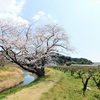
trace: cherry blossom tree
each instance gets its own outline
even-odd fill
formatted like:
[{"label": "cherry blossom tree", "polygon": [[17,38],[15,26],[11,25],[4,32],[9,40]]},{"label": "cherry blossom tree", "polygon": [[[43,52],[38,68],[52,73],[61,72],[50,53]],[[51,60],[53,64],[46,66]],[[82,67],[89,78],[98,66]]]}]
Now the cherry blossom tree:
[{"label": "cherry blossom tree", "polygon": [[34,30],[33,31],[33,26],[29,24],[22,23],[16,22],[16,23],[11,22],[11,20],[7,20],[5,21],[1,20],[0,23],[0,47],[3,52],[3,55],[9,60],[15,63],[21,67],[22,68],[38,75],[39,77],[44,76],[45,70],[44,72],[44,68],[45,60],[54,52],[62,52],[63,48],[64,49],[67,51],[71,51],[72,49],[70,48],[68,35],[66,33],[63,28],[56,24],[49,24],[39,27]]}]

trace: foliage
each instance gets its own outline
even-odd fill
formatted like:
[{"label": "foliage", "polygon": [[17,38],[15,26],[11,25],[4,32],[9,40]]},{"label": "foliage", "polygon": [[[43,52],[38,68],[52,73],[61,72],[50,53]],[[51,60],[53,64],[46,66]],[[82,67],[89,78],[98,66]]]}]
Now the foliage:
[{"label": "foliage", "polygon": [[[43,59],[47,60],[46,59],[50,56],[52,52],[60,52],[62,51],[58,48],[66,49],[64,50],[69,51],[73,50],[70,47],[69,43],[68,39],[69,40],[68,36],[63,28],[56,24],[50,24],[44,25],[35,29],[29,24],[17,23],[12,22],[12,20],[9,24],[9,20],[4,20],[0,19],[0,48],[3,52],[3,55],[9,60],[15,63],[21,67],[22,68],[36,74],[40,77],[44,76],[44,66],[45,62]],[[65,44],[67,45],[64,45]],[[27,67],[24,67],[25,66]]]},{"label": "foliage", "polygon": [[[96,87],[92,79],[92,77],[89,81],[88,86],[91,87],[91,90],[88,90],[85,97],[84,95],[83,97],[82,92],[82,83],[80,78],[77,77],[79,76],[75,73],[77,72],[75,72],[74,76],[70,76],[70,67],[67,67],[67,68],[63,66],[58,66],[54,68],[61,71],[59,72],[63,72],[62,73],[63,78],[59,80],[60,81],[56,84],[54,86],[51,90],[50,88],[50,91],[47,92],[43,94],[43,95],[40,100],[48,100],[46,99],[51,100],[100,100],[98,99],[99,97],[100,91]],[[65,73],[63,71],[64,69],[68,71]],[[83,69],[85,70],[84,67]]]},{"label": "foliage", "polygon": [[58,64],[63,65],[64,64],[68,65],[75,64],[92,64],[92,61],[89,60],[84,58],[74,58],[63,55],[58,53],[54,53],[51,57],[53,60],[54,61]]},{"label": "foliage", "polygon": [[83,95],[85,96],[86,91],[88,86],[89,81],[92,79],[92,82],[93,80],[95,84],[98,88],[99,90],[100,88],[100,67],[95,67],[97,66],[93,67],[94,66],[90,67],[84,67],[76,66],[78,67],[74,66],[76,67],[66,66],[62,67],[60,66],[58,67],[54,67],[61,70],[66,70],[63,72],[68,72],[66,71],[70,72],[71,77],[72,76],[77,75],[78,78],[80,78],[83,85]]}]

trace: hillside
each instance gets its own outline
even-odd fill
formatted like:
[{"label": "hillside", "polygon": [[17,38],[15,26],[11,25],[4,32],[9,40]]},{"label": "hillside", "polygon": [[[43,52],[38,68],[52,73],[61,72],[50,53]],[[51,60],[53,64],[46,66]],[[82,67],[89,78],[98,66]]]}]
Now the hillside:
[{"label": "hillside", "polygon": [[70,62],[70,63],[75,64],[92,64],[93,62],[85,58],[74,58],[67,56],[57,53],[53,53],[51,57],[52,62],[58,64],[62,65]]},{"label": "hillside", "polygon": [[[53,53],[55,52],[51,53],[51,56],[46,59],[46,62],[45,60],[42,62],[47,63],[53,65],[51,64],[55,65],[53,64],[57,65],[70,64],[92,64],[93,62],[85,58],[74,58],[67,56],[57,53]],[[4,52],[2,51],[0,51],[0,65],[2,66],[9,62],[11,62],[5,58],[5,55],[4,57],[2,53]]]}]

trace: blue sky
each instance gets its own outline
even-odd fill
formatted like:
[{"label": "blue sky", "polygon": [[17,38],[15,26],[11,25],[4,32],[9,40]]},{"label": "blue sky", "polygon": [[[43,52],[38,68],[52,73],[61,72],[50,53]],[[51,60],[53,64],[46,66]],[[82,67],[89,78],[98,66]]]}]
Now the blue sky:
[{"label": "blue sky", "polygon": [[72,46],[76,48],[76,51],[73,53],[68,54],[73,57],[86,58],[93,61],[99,62],[100,60],[100,53],[99,55],[100,49],[99,43],[100,37],[100,0],[0,0],[1,4],[0,5],[0,16],[2,15],[6,15],[15,17],[20,18],[18,19],[25,22],[29,21],[32,22],[36,21],[36,25],[50,23],[52,22],[57,23],[62,26],[66,31],[68,34],[70,38],[70,42]]}]

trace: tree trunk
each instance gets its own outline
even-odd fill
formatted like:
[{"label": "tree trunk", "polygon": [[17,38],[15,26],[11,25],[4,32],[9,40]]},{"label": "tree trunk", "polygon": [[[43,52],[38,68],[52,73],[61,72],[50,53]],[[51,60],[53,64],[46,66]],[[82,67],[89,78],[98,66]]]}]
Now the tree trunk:
[{"label": "tree trunk", "polygon": [[43,77],[45,74],[44,67],[38,68],[37,66],[35,74],[39,76],[37,77]]},{"label": "tree trunk", "polygon": [[94,77],[93,78],[94,82],[95,82],[97,87],[98,87],[99,90],[100,88],[100,79],[97,83],[97,79]]},{"label": "tree trunk", "polygon": [[87,89],[88,82],[91,76],[87,78],[84,84],[83,91],[83,95],[85,96],[86,89]]},{"label": "tree trunk", "polygon": [[100,79],[98,83],[97,84],[99,90],[100,88]]},{"label": "tree trunk", "polygon": [[13,62],[16,63],[18,66],[19,64],[19,68],[20,67],[23,69],[36,74],[38,77],[42,77],[46,74],[45,73],[44,67],[35,67],[31,66],[30,68],[30,65],[27,65],[27,68],[23,66],[23,65],[16,61]]}]

